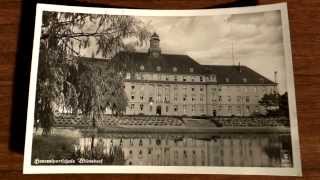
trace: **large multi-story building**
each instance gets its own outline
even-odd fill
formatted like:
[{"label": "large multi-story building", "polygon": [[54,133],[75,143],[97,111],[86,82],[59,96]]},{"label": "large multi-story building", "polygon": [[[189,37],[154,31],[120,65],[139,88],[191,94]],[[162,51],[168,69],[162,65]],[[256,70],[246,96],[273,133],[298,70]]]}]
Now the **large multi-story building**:
[{"label": "large multi-story building", "polygon": [[148,52],[121,52],[114,57],[117,62],[122,63],[126,67],[127,71],[125,82],[125,91],[129,100],[126,115],[136,115],[140,114],[149,115],[186,116],[248,116],[257,112],[263,113],[265,109],[259,105],[259,101],[265,94],[272,93],[277,91],[277,83],[270,80],[249,68],[242,65],[202,65],[187,55],[167,54],[161,52],[160,45],[160,39],[158,35],[154,33],[151,37],[150,42],[150,47]]}]

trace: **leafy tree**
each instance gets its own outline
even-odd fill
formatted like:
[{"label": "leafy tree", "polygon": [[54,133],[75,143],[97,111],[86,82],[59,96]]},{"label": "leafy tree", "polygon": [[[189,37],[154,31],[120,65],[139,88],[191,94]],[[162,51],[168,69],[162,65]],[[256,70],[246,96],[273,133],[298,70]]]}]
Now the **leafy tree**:
[{"label": "leafy tree", "polygon": [[286,92],[282,95],[281,95],[279,103],[279,111],[280,115],[284,116],[289,118],[289,110],[288,97],[288,93]]},{"label": "leafy tree", "polygon": [[281,95],[278,93],[265,94],[259,102],[260,104],[261,105],[265,107],[267,111],[267,115],[270,116],[282,116],[289,117],[288,98],[287,92],[282,95]]},{"label": "leafy tree", "polygon": [[80,59],[79,55],[90,47],[96,47],[93,56],[99,55],[107,59],[112,58],[116,53],[122,50],[127,50],[125,40],[130,39],[135,41],[135,45],[142,45],[150,35],[144,26],[143,23],[132,16],[120,16],[54,12],[43,12],[38,74],[37,87],[35,117],[38,123],[43,129],[43,134],[49,134],[54,121],[54,111],[63,108],[73,112],[73,113],[80,112],[91,117],[92,119],[99,118],[99,116],[106,107],[110,107],[117,115],[121,113],[126,105],[125,99],[119,100],[125,94],[121,84],[122,77],[125,72],[125,67],[118,68],[119,71],[112,70],[112,66],[108,66],[98,67],[93,65],[85,67],[79,64]]}]

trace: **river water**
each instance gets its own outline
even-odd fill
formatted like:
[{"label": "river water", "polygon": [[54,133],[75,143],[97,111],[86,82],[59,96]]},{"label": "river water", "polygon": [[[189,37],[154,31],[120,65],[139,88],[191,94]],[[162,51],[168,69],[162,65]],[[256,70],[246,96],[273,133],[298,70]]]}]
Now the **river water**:
[{"label": "river water", "polygon": [[78,144],[74,146],[80,157],[93,157],[98,158],[108,156],[111,164],[134,165],[172,166],[223,166],[246,167],[292,167],[290,135],[273,133],[259,134],[228,134],[224,133],[218,134],[177,134],[171,133],[169,134],[125,133],[120,134],[112,133],[103,134],[87,135],[82,135],[79,139]]}]

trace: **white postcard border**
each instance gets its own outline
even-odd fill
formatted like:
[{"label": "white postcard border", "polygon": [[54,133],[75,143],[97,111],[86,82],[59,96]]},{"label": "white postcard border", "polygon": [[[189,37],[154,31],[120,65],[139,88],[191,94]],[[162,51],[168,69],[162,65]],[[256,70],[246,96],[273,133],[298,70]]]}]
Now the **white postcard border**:
[{"label": "white postcard border", "polygon": [[[229,174],[252,175],[268,175],[291,176],[302,176],[299,140],[294,82],[292,57],[287,9],[287,3],[276,4],[250,7],[220,9],[192,10],[144,10],[122,9],[99,8],[66,6],[42,4],[38,4],[36,10],[36,17],[34,35],[32,60],[31,69],[29,91],[28,107],[26,133],[23,172],[25,174],[52,174],[105,173],[113,173],[130,174],[134,173],[151,174]],[[31,165],[31,157],[34,119],[34,115],[36,91],[36,87],[40,42],[42,18],[42,12],[47,11],[70,12],[100,14],[125,15],[146,16],[204,16],[215,15],[238,14],[273,11],[280,9],[281,13],[283,32],[283,38],[286,62],[287,83],[290,117],[293,163],[293,168],[238,167],[230,167],[186,166],[128,166],[86,165],[63,165],[56,166],[54,165],[48,166],[36,165],[38,166]]]}]

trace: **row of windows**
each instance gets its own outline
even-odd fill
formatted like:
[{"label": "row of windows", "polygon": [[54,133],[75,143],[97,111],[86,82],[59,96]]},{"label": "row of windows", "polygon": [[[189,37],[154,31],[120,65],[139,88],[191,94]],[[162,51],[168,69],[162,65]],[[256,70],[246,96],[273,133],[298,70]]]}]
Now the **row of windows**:
[{"label": "row of windows", "polygon": [[[254,108],[253,108],[248,105],[244,106],[238,105],[236,107],[236,112],[244,112],[248,113],[252,111],[254,111],[258,112],[260,108],[257,104]],[[179,111],[179,107],[178,105],[174,105],[171,107],[174,112],[178,112]],[[145,110],[145,106],[144,104],[140,104],[139,106],[139,110],[142,112],[146,111]],[[203,113],[205,110],[205,105],[200,105],[199,107],[199,111]],[[227,111],[230,113],[234,112],[232,106],[227,106]],[[195,112],[196,110],[196,105],[191,105],[191,112]],[[182,105],[182,109],[186,114],[187,110],[187,105]],[[224,107],[221,105],[216,109],[219,111],[223,111]],[[149,112],[153,112],[154,108],[154,107],[150,105],[149,108]],[[135,104],[131,104],[130,107],[131,110],[135,110]],[[170,106],[165,106],[165,112],[169,112]]]},{"label": "row of windows", "polygon": [[[250,103],[250,96],[236,96],[236,102],[239,103]],[[224,96],[226,97],[226,101],[228,102],[232,102],[232,96]],[[221,102],[223,101],[223,96],[218,96],[218,101]],[[212,102],[216,102],[216,99],[214,98],[213,97]],[[259,97],[259,96],[255,96],[255,97],[258,101]]]},{"label": "row of windows", "polygon": [[[200,161],[201,165],[205,165],[206,154],[204,150],[201,150],[199,158],[195,150],[188,150],[190,151],[185,150],[180,154],[178,150],[175,150],[173,153],[173,160],[174,165],[178,165],[179,164],[178,159],[179,161],[179,157],[183,157],[184,161],[187,161],[189,153],[191,158],[191,165],[196,165],[200,157],[201,163]],[[138,158],[143,158],[143,151],[141,148],[138,152]],[[132,158],[133,154],[133,150],[129,150],[129,157]],[[152,149],[148,149],[147,154],[150,155],[152,154]],[[160,162],[160,154],[157,154],[156,158],[158,162],[159,160]],[[167,154],[168,150],[169,149],[165,149],[165,154]],[[129,165],[132,165],[132,161],[129,161]],[[169,161],[166,161],[166,164],[169,165]],[[165,159],[169,157],[165,155]],[[186,162],[183,163],[187,166]]]},{"label": "row of windows", "polygon": [[[242,112],[251,113],[249,112],[254,111],[258,112],[259,110],[259,106],[256,106],[253,108],[247,105],[248,106],[238,106],[240,105],[236,106],[236,112]],[[234,112],[232,108],[232,106],[228,106],[227,109],[229,113],[230,113]],[[219,111],[222,111],[223,109],[222,105],[221,107],[220,105],[218,108]]]},{"label": "row of windows", "polygon": [[[219,91],[229,90],[230,88],[234,89],[239,92],[243,91],[244,92],[258,92],[258,88],[259,87],[252,87],[234,86],[224,86],[222,90],[222,87],[216,87],[210,88],[210,89],[213,94]],[[261,88],[261,86],[259,89],[263,91],[261,92],[268,93],[274,93],[275,91],[275,89],[274,88],[266,87]],[[193,92],[199,89],[201,92],[205,90],[205,88],[203,85],[198,88],[198,86],[191,86],[190,89]],[[156,86],[158,90],[161,90],[162,86],[161,85],[155,86],[156,85],[151,85],[151,90],[156,88]],[[166,91],[169,91],[170,89],[170,85],[166,85],[162,88]],[[182,88],[181,88],[183,91],[187,91],[189,88],[186,86],[182,86]],[[134,91],[137,89],[135,85],[131,85],[131,90]],[[179,89],[177,84],[176,86],[173,86],[173,90],[176,91]],[[139,90],[143,91],[146,86],[141,86],[141,88]]]},{"label": "row of windows", "polygon": [[[170,101],[169,95],[165,95],[163,98],[161,94],[158,94],[156,98],[157,101],[160,102],[162,101],[166,103],[169,103]],[[184,94],[182,97],[182,101],[188,101],[188,99],[189,99],[187,94]],[[190,101],[191,100],[192,101],[196,101],[196,99],[197,99],[195,94],[193,94],[192,93]],[[178,101],[178,94],[174,94],[173,99],[174,101]],[[204,94],[200,94],[199,100],[202,101],[204,101],[205,97],[204,99]],[[135,95],[133,93],[131,96],[131,100],[137,100]],[[147,101],[151,102],[149,103],[154,102],[154,98],[153,97],[149,97],[149,100]],[[140,95],[139,98],[142,102],[144,100],[144,96],[142,95]]]},{"label": "row of windows", "polygon": [[[174,75],[172,76],[159,74],[149,75],[145,75],[141,73],[137,73],[133,76],[131,76],[128,72],[126,79],[146,80],[153,80],[164,81],[162,80],[169,81],[174,81],[191,82],[204,82],[205,77],[203,76],[182,76]],[[208,78],[208,80],[211,80],[211,78]]]},{"label": "row of windows", "polygon": [[[131,77],[140,80],[144,80],[146,79],[143,73],[137,73],[133,76],[130,74],[127,75],[127,79],[131,79]],[[205,78],[205,76],[199,76],[198,78],[193,76],[191,76],[191,81],[193,82],[197,80],[198,80],[199,77],[200,82],[203,82]],[[167,76],[166,74],[164,79],[167,81],[171,80],[178,81],[178,75],[174,75],[173,78],[174,79],[170,79],[168,75]],[[216,79],[215,75],[212,75],[207,77],[207,79],[210,81],[216,81]],[[153,80],[163,80],[161,74],[157,74],[157,78],[150,79]],[[230,78],[228,77],[227,76],[224,80],[225,83],[230,83]],[[182,81],[185,82],[188,80],[187,76],[182,76]],[[247,78],[242,78],[242,83],[246,83],[248,82]],[[162,71],[160,66],[156,66],[158,72]],[[258,80],[262,83],[264,83],[264,79],[262,78],[261,78]],[[176,72],[178,71],[174,71],[172,72]],[[148,76],[151,77],[152,75]]]},{"label": "row of windows", "polygon": [[[135,85],[131,85],[131,89],[133,92],[136,88],[136,87]],[[199,91],[204,91],[204,86],[200,86]],[[178,86],[174,86],[173,89],[173,90],[177,91],[178,90]],[[188,87],[184,86],[183,85],[182,90],[186,91],[188,89],[186,88]],[[169,86],[164,87],[165,90],[168,91],[169,91]],[[195,87],[191,87],[191,91],[195,91],[196,88]],[[140,89],[140,90],[144,90],[144,89],[143,85]],[[158,89],[161,89],[159,86]],[[153,86],[152,88],[154,88]],[[220,90],[221,92],[221,89]]]},{"label": "row of windows", "polygon": [[[183,152],[184,157],[186,158],[188,156],[188,152],[189,151],[185,150]],[[147,150],[147,154],[152,154],[152,148],[148,148]],[[143,150],[141,148],[138,152],[139,155],[142,155],[143,154]],[[196,150],[188,150],[192,152],[190,153],[194,155],[196,154]],[[129,150],[129,155],[132,155],[133,154],[133,150]],[[203,153],[204,153],[204,152],[202,149]],[[177,150],[176,152],[178,152]]]},{"label": "row of windows", "polygon": [[[236,102],[239,103],[250,103],[250,96],[236,96]],[[166,103],[170,103],[170,97],[168,94],[163,97],[165,99],[162,99],[162,95],[160,94],[158,94],[156,100],[159,102],[163,101]],[[217,100],[216,98],[212,98],[212,102],[223,102],[223,96],[217,96]],[[182,101],[187,101],[189,100],[189,96],[187,94],[183,94],[182,97]],[[227,102],[232,102],[232,96],[225,96]],[[196,99],[197,99],[195,94],[192,94],[190,100],[192,101],[196,101]],[[205,97],[204,94],[200,94],[199,99],[200,101],[204,101]],[[178,94],[174,94],[173,99],[174,101],[178,101]],[[133,93],[131,96],[131,100],[136,100],[136,97]],[[144,100],[144,96],[140,94],[139,98],[142,102]],[[153,102],[154,101],[153,97],[149,97],[149,102]],[[259,96],[255,96],[255,100],[259,100]]]},{"label": "row of windows", "polygon": [[[174,112],[178,112],[179,111],[179,107],[178,105],[174,105],[171,107]],[[142,113],[145,109],[145,105],[144,104],[140,104],[139,107],[139,109]],[[204,112],[205,106],[206,105],[200,105],[200,109],[199,107],[200,112]],[[191,105],[191,111],[194,112],[195,112],[196,108],[196,105]],[[149,112],[153,112],[154,108],[151,104],[149,107]],[[182,105],[182,108],[185,113],[187,109],[187,105]],[[131,110],[134,110],[136,106],[134,105],[136,104],[131,104],[130,107]],[[165,106],[165,112],[169,112],[170,106]]]},{"label": "row of windows", "polygon": [[[156,71],[160,72],[162,70],[161,66],[156,66]],[[177,67],[173,67],[172,70],[172,72],[177,72],[178,70],[178,68]],[[190,67],[189,70],[190,73],[193,73],[194,72],[194,68],[192,67]],[[141,65],[140,68],[141,71],[144,71],[145,69],[144,65]]]},{"label": "row of windows", "polygon": [[[143,141],[143,139],[136,139],[137,141],[133,140],[135,139],[129,139],[129,144],[130,146],[134,146],[136,141],[137,143],[136,145],[141,146],[141,147],[147,144],[148,146],[153,145],[153,141],[156,145],[160,146],[159,145],[163,144],[167,146],[169,145],[169,141],[173,142],[175,146],[176,145],[177,146],[179,142],[184,143],[181,145],[186,146],[190,146],[188,145],[194,146],[198,145],[200,146],[204,146],[205,144],[205,142],[203,141],[198,141],[195,139],[190,139],[190,141],[185,140],[181,141],[177,141],[168,139],[157,139],[154,141],[150,138],[149,137],[148,141]],[[120,141],[120,144],[122,144],[122,138]]]}]

